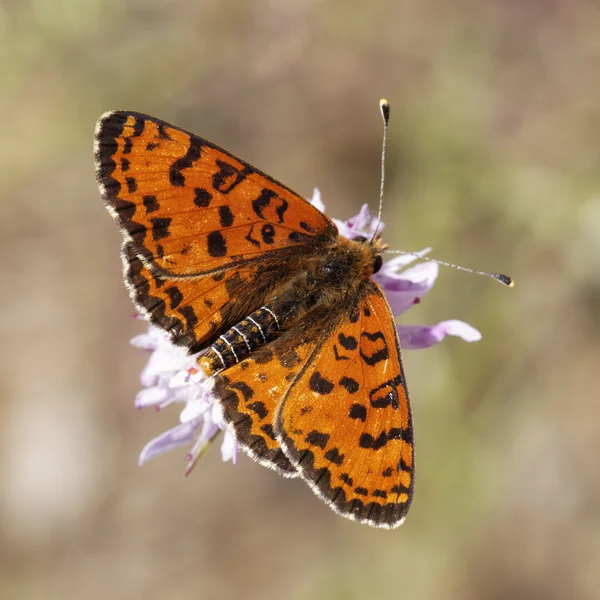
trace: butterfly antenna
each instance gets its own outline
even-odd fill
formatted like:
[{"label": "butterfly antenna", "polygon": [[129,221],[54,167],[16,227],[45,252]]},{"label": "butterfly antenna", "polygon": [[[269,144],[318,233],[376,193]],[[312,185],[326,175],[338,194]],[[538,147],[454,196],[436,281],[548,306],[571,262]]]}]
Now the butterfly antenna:
[{"label": "butterfly antenna", "polygon": [[515,284],[512,278],[503,274],[486,272],[473,269],[440,260],[427,257],[420,253],[414,253],[396,250],[386,250],[382,253],[389,254],[399,254],[411,256],[424,260],[426,260],[462,271],[484,276],[489,277],[508,287],[514,287]]},{"label": "butterfly antenna", "polygon": [[384,124],[381,163],[381,179],[379,203],[377,222],[371,241],[372,243],[377,234],[377,231],[381,222],[385,174],[385,161],[388,125],[390,113],[390,105],[386,99],[380,99],[380,110]]}]

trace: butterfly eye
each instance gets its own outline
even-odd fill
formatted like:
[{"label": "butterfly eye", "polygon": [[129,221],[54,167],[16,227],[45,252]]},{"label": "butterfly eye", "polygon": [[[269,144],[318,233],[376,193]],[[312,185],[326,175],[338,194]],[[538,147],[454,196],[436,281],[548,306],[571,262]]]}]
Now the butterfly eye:
[{"label": "butterfly eye", "polygon": [[383,263],[383,259],[382,259],[381,255],[377,255],[374,260],[373,268],[373,272],[374,274],[380,271],[381,268]]}]

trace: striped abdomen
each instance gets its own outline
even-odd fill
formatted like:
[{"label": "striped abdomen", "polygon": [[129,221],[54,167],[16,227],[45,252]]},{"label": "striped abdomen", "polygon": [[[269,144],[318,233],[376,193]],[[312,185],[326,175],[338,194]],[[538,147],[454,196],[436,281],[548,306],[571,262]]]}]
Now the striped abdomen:
[{"label": "striped abdomen", "polygon": [[264,306],[257,310],[219,337],[216,342],[212,344],[204,355],[200,358],[199,363],[205,373],[209,376],[216,372],[229,367],[241,361],[255,349],[268,341],[273,332],[277,331],[282,327],[281,319],[272,308]]}]

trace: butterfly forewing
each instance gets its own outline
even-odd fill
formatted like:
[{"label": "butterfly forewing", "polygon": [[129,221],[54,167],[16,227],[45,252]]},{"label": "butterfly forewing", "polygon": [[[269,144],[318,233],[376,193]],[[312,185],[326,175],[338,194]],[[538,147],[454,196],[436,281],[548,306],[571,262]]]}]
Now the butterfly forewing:
[{"label": "butterfly forewing", "polygon": [[109,209],[135,247],[136,251],[150,266],[170,275],[189,275],[206,273],[246,261],[262,260],[265,256],[303,248],[308,250],[320,242],[335,238],[337,231],[332,222],[304,199],[263,173],[210,142],[172,125],[139,113],[119,111],[105,114],[98,123],[96,134],[96,158],[98,179]]}]

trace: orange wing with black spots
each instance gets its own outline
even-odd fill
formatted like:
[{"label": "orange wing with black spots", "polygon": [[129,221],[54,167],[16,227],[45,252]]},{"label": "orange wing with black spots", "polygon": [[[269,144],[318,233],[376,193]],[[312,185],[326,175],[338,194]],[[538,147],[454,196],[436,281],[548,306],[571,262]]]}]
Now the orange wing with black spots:
[{"label": "orange wing with black spots", "polygon": [[169,333],[174,344],[187,347],[191,353],[201,350],[239,320],[239,315],[247,314],[247,306],[262,299],[260,286],[254,295],[247,291],[258,272],[257,266],[250,265],[202,276],[173,278],[161,277],[159,273],[152,271],[137,254],[134,244],[130,241],[124,241],[122,252],[124,278],[131,297],[140,313],[145,316],[154,324]]},{"label": "orange wing with black spots", "polygon": [[332,335],[318,345],[283,398],[274,423],[276,435],[282,449],[301,475],[318,495],[336,511],[347,517],[381,527],[395,527],[402,523],[410,505],[413,488],[413,430],[410,404],[402,367],[399,342],[392,314],[380,288],[371,282],[372,290],[363,300],[358,311],[350,313]]},{"label": "orange wing with black spots", "polygon": [[104,114],[97,124],[95,149],[98,181],[109,210],[144,261],[164,274],[174,276],[205,274],[245,262],[264,260],[265,254],[289,257],[298,251],[315,252],[323,244],[336,238],[337,230],[333,222],[305,200],[275,180],[207,140],[174,126],[140,113],[118,111]]},{"label": "orange wing with black spots", "polygon": [[238,444],[255,460],[261,464],[277,471],[287,477],[297,477],[296,470],[280,447],[273,425],[278,406],[309,358],[317,343],[316,338],[290,349],[285,339],[296,336],[292,330],[270,344],[258,350],[246,359],[215,376],[213,392],[219,399],[225,421],[233,427]]}]

